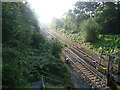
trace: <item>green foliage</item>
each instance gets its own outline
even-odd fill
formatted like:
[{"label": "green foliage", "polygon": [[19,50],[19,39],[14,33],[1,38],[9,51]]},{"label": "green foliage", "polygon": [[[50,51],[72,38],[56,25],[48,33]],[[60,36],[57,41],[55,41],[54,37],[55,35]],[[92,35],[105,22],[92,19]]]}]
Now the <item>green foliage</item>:
[{"label": "green foliage", "polygon": [[[32,42],[31,39],[32,34],[32,30],[35,30],[39,27],[35,27],[35,25],[33,25],[37,23],[33,23],[32,24],[29,22],[35,21],[37,22],[37,20],[35,19],[33,14],[30,14],[34,12],[30,11],[30,7],[28,5],[21,3],[10,3],[6,2],[5,4],[5,1],[2,5],[2,19],[3,17],[2,22],[3,31],[2,34],[3,42],[6,42],[10,40],[16,39],[27,44],[30,44]],[[28,13],[31,15],[26,14]],[[27,15],[27,19],[26,17]],[[9,38],[8,36],[9,34]]]},{"label": "green foliage", "polygon": [[63,28],[63,25],[62,20],[61,20],[57,18],[53,18],[51,25],[51,28],[55,29],[55,30],[59,28]]},{"label": "green foliage", "polygon": [[119,34],[120,32],[119,33],[120,29],[119,31],[120,27],[119,28],[120,24],[119,20],[120,14],[120,9],[119,11],[120,6],[120,3],[114,4],[116,3],[111,2],[107,2],[102,5],[104,6],[99,6],[95,11],[95,19],[98,24],[102,27],[102,29],[100,33],[105,34]]},{"label": "green foliage", "polygon": [[[115,52],[114,53],[118,51],[119,50],[120,42],[119,43],[120,39],[118,38],[120,38],[119,34],[120,28],[119,30],[120,26],[119,18],[120,16],[120,2],[118,1],[117,3],[113,2],[100,2],[102,3],[96,2],[82,2],[78,1],[77,3],[76,1],[75,7],[73,10],[69,10],[65,17],[63,19],[64,27],[65,28],[56,30],[59,33],[64,35],[74,41],[80,43],[89,48],[97,52],[99,51],[99,47],[106,45],[109,45],[107,46],[110,47],[105,50],[109,52]],[[113,51],[113,47],[116,50],[114,51]],[[115,34],[116,35],[111,35],[111,34]]]},{"label": "green foliage", "polygon": [[91,44],[92,47],[97,49],[97,53],[99,51],[99,47],[103,46],[107,46],[105,49],[106,53],[117,53],[120,49],[120,40],[119,39],[120,35],[99,35],[102,37],[99,37],[99,41],[95,43]]},{"label": "green foliage", "polygon": [[[66,34],[70,36],[74,36],[73,39],[73,40],[78,41],[78,38],[77,40],[76,36],[78,32],[80,39],[82,38],[82,41],[89,42],[96,42],[99,34],[119,34],[120,22],[119,23],[120,12],[119,7],[120,9],[120,4],[118,1],[117,3],[113,2],[82,2],[79,1],[75,3],[75,8],[72,10],[68,10],[68,11],[64,18],[62,18],[63,22],[63,26],[65,30],[61,30],[59,31],[63,33],[68,33]],[[58,28],[57,32],[59,30]]]},{"label": "green foliage", "polygon": [[3,46],[4,47],[3,50],[3,56],[2,54],[3,59],[2,72],[3,70],[2,74],[3,84],[3,88],[4,86],[11,87],[18,87],[18,86],[20,87],[27,84],[27,80],[26,82],[24,75],[25,73],[27,77],[29,71],[27,67],[25,66],[25,62],[28,60],[26,56],[26,52],[21,51],[21,52],[18,50],[14,48],[5,47]]},{"label": "green foliage", "polygon": [[[77,16],[81,15],[80,16],[84,15],[83,19],[85,20],[86,19],[91,18],[89,17],[94,16],[94,13],[95,9],[101,4],[98,2],[84,2],[78,1],[75,3],[75,7],[73,11]],[[81,21],[80,20],[80,22],[81,22]]]},{"label": "green foliage", "polygon": [[83,37],[83,41],[88,42],[94,42],[98,39],[97,36],[98,32],[100,29],[99,25],[94,21],[94,18],[91,18],[87,20],[82,23],[80,29],[81,27],[81,33],[82,35],[81,36]]},{"label": "green foliage", "polygon": [[[15,47],[7,47],[3,46],[3,77],[3,88],[4,86],[11,87],[22,87],[28,83],[30,83],[36,81],[41,80],[41,76],[43,75],[44,77],[44,74],[40,73],[39,70],[42,70],[57,76],[60,77],[65,77],[65,82],[66,80],[68,81],[64,83],[70,82],[69,81],[69,79],[68,79],[70,76],[66,68],[66,67],[62,61],[57,57],[56,56],[57,52],[54,57],[51,52],[50,54],[48,51],[41,52],[43,51],[37,49],[33,49],[23,44],[22,46],[18,45]],[[61,73],[61,72],[65,72],[66,73]],[[50,75],[49,77],[51,77]],[[17,79],[14,79],[15,78]]]},{"label": "green foliage", "polygon": [[66,30],[74,30],[72,31],[76,30],[75,18],[75,14],[74,14],[70,12],[68,12],[68,13],[64,20],[63,19],[64,23],[64,26]]},{"label": "green foliage", "polygon": [[51,50],[53,55],[58,56],[59,56],[59,55],[61,51],[62,46],[60,42],[58,40],[54,39],[51,41]]},{"label": "green foliage", "polygon": [[[65,80],[62,80],[66,83],[69,83],[70,81],[70,74],[67,69],[64,63],[60,60],[59,56],[58,56],[60,52],[62,47],[61,43],[56,40],[49,40],[51,41],[46,40],[40,33],[38,24],[39,25],[38,21],[37,21],[33,11],[32,11],[27,3],[17,3],[7,2],[3,2],[2,5],[2,12],[3,10],[2,16],[3,38],[3,45],[2,52],[3,50],[2,57],[2,61],[3,59],[2,66],[2,74],[3,88],[20,88],[29,87],[32,82],[41,80],[41,76],[46,76],[42,73],[40,73],[40,70],[42,70],[50,73],[59,77],[65,77]],[[60,73],[63,72],[65,73]]]},{"label": "green foliage", "polygon": [[103,34],[99,35],[98,36],[98,40],[97,41],[93,43],[85,42],[81,41],[84,39],[80,37],[82,36],[78,33],[79,34],[72,34],[68,32],[64,32],[66,31],[63,29],[56,31],[60,34],[61,34],[70,39],[81,44],[82,45],[83,45],[88,48],[99,54],[100,47],[104,46],[108,46],[105,48],[105,52],[108,53],[117,53],[120,49],[120,35],[119,34],[115,35],[101,35]]},{"label": "green foliage", "polygon": [[45,41],[45,39],[39,32],[33,31],[32,37],[32,41],[31,45],[34,47],[38,48],[40,43],[44,43]]}]

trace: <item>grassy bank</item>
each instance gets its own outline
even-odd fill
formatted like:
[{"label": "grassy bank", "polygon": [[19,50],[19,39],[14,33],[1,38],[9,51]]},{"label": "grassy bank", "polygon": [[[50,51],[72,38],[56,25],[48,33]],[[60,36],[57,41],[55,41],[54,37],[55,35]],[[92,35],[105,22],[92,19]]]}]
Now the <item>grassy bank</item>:
[{"label": "grassy bank", "polygon": [[98,36],[98,40],[96,42],[92,43],[87,42],[83,42],[83,40],[81,36],[81,33],[76,33],[68,31],[70,30],[59,29],[55,31],[58,32],[60,34],[65,35],[63,36],[67,37],[72,40],[81,44],[81,45],[86,47],[90,49],[98,54],[99,54],[100,48],[100,47],[104,46],[108,46],[105,48],[106,53],[115,53],[119,51],[120,49],[120,34],[114,35],[100,35]]}]

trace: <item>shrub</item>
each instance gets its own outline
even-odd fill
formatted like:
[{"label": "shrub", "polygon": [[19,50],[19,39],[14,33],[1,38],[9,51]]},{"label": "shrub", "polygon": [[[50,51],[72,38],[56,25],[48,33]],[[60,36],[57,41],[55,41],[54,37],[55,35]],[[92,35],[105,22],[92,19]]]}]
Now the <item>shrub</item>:
[{"label": "shrub", "polygon": [[2,75],[3,85],[9,87],[19,87],[23,86],[27,84],[27,81],[25,79],[24,74],[28,75],[30,74],[26,74],[30,71],[27,70],[27,66],[26,68],[24,64],[25,63],[27,59],[26,54],[25,52],[21,52],[14,48],[4,47],[3,49],[3,53],[2,58],[3,56],[3,61],[2,65],[3,63],[2,67],[3,65],[2,70]]},{"label": "shrub", "polygon": [[58,40],[54,39],[52,39],[51,42],[51,50],[52,54],[58,57],[60,52],[61,52],[62,45],[61,44]]},{"label": "shrub", "polygon": [[40,44],[40,43],[44,43],[45,42],[45,38],[42,36],[44,35],[42,35],[38,32],[34,31],[32,35],[32,41],[31,45],[34,47],[38,48]]},{"label": "shrub", "polygon": [[[35,81],[41,80],[41,76],[45,76],[39,72],[40,70],[51,73],[51,74],[56,75],[59,77],[63,76],[67,78],[64,79],[70,81],[70,75],[67,70],[66,66],[64,64],[58,57],[62,47],[60,42],[54,39],[49,41],[44,37],[40,33],[38,30],[37,21],[35,21],[32,10],[29,10],[29,8],[27,4],[19,3],[15,3],[9,2],[11,3],[3,3],[2,12],[3,10],[3,16],[4,18],[2,22],[3,22],[3,42],[2,47],[3,45],[2,52],[3,50],[2,57],[2,82],[3,88],[23,88],[27,86],[31,83]],[[50,80],[48,81],[51,83],[52,83]],[[65,73],[60,73],[63,72]],[[11,14],[12,12],[12,16]]]},{"label": "shrub", "polygon": [[94,18],[90,18],[90,19],[83,21],[80,28],[81,28],[81,34],[83,35],[81,35],[83,39],[83,41],[88,42],[94,42],[99,38],[97,36],[100,29],[99,25],[94,21]]}]

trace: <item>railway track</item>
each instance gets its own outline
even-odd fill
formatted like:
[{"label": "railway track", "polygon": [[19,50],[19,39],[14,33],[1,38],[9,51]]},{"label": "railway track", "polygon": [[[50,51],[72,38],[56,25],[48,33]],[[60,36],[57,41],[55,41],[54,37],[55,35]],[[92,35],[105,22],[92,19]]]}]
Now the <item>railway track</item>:
[{"label": "railway track", "polygon": [[77,44],[72,42],[73,41],[69,41],[62,37],[61,37],[55,33],[53,32],[49,32],[50,36],[58,39],[67,44],[68,44],[69,49],[70,49],[75,53],[79,55],[82,59],[86,60],[86,62],[87,62],[93,66],[95,69],[97,65],[97,69],[98,67],[100,72],[101,70],[101,73],[106,74],[106,72],[107,68],[106,68],[108,63],[106,62],[101,58],[102,63],[99,62],[100,60],[99,56],[98,58],[92,58],[94,57],[90,55],[84,51],[83,52],[83,48],[80,48]]},{"label": "railway track", "polygon": [[68,61],[71,66],[72,64],[72,66],[76,71],[80,73],[81,76],[85,78],[86,82],[87,80],[89,84],[94,88],[99,88],[104,89],[105,88],[107,84],[107,80],[105,75],[102,74],[92,67],[81,58],[71,50],[70,49],[66,47],[62,52],[65,56],[67,61]]},{"label": "railway track", "polygon": [[[48,38],[52,37],[56,38],[60,40],[64,43],[67,43],[68,44],[68,48],[66,47],[62,52],[67,58],[68,60],[69,58],[70,65],[72,65],[76,71],[80,73],[81,76],[82,74],[82,78],[83,76],[93,88],[102,88],[102,89],[106,87],[107,83],[106,75],[103,75],[107,72],[104,70],[102,72],[104,71],[105,73],[103,74],[98,71],[102,71],[98,69],[101,68],[102,67],[106,67],[105,66],[101,64],[101,65],[99,68],[99,62],[94,58],[80,49],[77,45],[72,42],[65,39],[66,38],[60,37],[61,36],[54,34],[56,33],[47,32],[46,34]],[[95,61],[96,63],[91,62],[91,61]]]},{"label": "railway track", "polygon": [[[101,64],[100,65],[98,61],[94,59],[90,56],[87,54],[88,55],[80,53],[81,51],[78,49],[71,47],[67,47],[70,49],[76,54],[83,59],[84,59],[84,61],[88,63],[88,64],[92,66],[100,72],[105,75],[107,72],[107,70],[106,65]],[[105,69],[104,70],[104,68],[105,68]]]},{"label": "railway track", "polygon": [[77,44],[62,37],[61,37],[55,33],[51,31],[46,31],[48,30],[44,31],[45,34],[46,32],[47,37],[50,39],[52,37],[59,39],[61,42],[62,40],[62,43],[68,44],[68,48],[70,49],[80,57],[85,60],[85,61],[91,65],[95,68],[99,68],[98,69],[101,73],[106,74],[107,70],[107,68],[106,68],[108,63],[107,63],[101,59],[102,63],[99,62],[100,60],[99,56],[98,58],[94,58],[90,55],[84,51],[83,52],[83,48],[80,48]]}]

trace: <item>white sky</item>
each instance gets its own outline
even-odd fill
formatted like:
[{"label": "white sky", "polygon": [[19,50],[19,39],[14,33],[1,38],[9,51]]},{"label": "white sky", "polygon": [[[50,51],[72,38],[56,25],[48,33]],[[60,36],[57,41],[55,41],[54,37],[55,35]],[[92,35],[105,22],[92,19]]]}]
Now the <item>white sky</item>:
[{"label": "white sky", "polygon": [[39,17],[40,22],[45,23],[50,23],[51,22],[53,17],[55,17],[60,18],[64,13],[65,12],[66,12],[73,7],[73,4],[77,1],[79,0],[28,0],[32,5],[32,6],[35,10],[35,11],[38,15],[40,18]]}]

